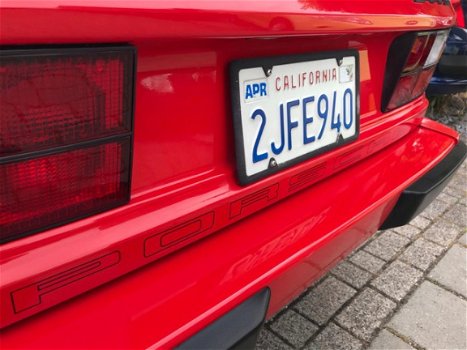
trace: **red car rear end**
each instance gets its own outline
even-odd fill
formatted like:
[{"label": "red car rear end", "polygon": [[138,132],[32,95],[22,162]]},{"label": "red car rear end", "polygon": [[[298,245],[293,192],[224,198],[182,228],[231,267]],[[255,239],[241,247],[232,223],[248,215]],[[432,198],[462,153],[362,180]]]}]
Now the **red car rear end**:
[{"label": "red car rear end", "polygon": [[2,348],[74,347],[181,348],[251,346],[264,319],[271,316],[379,229],[406,224],[440,192],[466,154],[457,133],[424,117],[428,103],[423,94],[441,52],[448,29],[455,23],[454,12],[448,1],[401,0],[390,2],[354,1],[148,2],[50,0],[1,2],[0,127],[1,333]]}]

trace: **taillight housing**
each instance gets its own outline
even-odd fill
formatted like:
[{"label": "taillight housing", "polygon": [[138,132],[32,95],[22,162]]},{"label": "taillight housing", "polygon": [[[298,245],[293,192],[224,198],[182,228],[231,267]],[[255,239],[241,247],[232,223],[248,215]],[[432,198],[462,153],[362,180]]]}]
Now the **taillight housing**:
[{"label": "taillight housing", "polygon": [[456,12],[457,27],[466,28],[466,21],[464,13],[465,13],[467,9],[467,5],[464,0],[452,0],[451,2],[452,6]]},{"label": "taillight housing", "polygon": [[0,242],[6,242],[119,206],[129,201],[130,191],[130,163],[132,147],[133,90],[135,51],[131,46],[112,47],[64,48],[17,50],[2,50],[0,55]]},{"label": "taillight housing", "polygon": [[437,31],[417,33],[407,33],[395,39],[389,50],[382,99],[382,111],[385,112],[399,107],[417,98],[424,93],[434,72],[436,66],[444,49],[449,30],[443,30]]}]

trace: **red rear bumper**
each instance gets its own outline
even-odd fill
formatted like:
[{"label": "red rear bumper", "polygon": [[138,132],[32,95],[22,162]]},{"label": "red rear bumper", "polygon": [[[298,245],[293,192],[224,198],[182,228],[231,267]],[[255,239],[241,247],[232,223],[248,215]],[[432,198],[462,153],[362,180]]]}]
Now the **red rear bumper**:
[{"label": "red rear bumper", "polygon": [[[455,133],[441,125],[425,119],[419,127],[410,123],[394,126],[393,131],[404,136],[382,150],[367,157],[342,171],[227,228],[139,270],[37,316],[6,328],[2,335],[2,348],[17,347],[29,348],[46,347],[167,347],[175,345],[197,332],[247,298],[266,286],[271,287],[271,300],[268,314],[272,315],[306,286],[326,271],[377,230],[389,214],[402,191],[436,165],[458,143]],[[105,271],[141,252],[120,251],[109,245],[106,254],[95,261]],[[49,298],[60,297],[55,293],[67,293],[67,286],[61,286],[57,289],[50,289],[38,296],[44,303]],[[366,148],[370,150],[382,138],[375,138]]]}]

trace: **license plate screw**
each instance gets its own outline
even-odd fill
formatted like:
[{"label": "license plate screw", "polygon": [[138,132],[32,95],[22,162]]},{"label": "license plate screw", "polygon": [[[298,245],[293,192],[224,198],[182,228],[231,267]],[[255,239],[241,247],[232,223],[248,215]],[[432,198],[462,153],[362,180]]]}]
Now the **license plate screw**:
[{"label": "license plate screw", "polygon": [[266,74],[268,77],[272,74],[272,69],[267,69]]},{"label": "license plate screw", "polygon": [[343,59],[341,58],[342,59],[337,59],[337,63],[339,67],[340,66],[343,64]]},{"label": "license plate screw", "polygon": [[336,140],[336,143],[341,143],[339,142],[343,141],[343,137],[341,133],[338,133]]},{"label": "license plate screw", "polygon": [[271,158],[269,162],[269,168],[274,168],[278,166],[276,165],[278,165],[276,160],[274,159],[276,158]]}]

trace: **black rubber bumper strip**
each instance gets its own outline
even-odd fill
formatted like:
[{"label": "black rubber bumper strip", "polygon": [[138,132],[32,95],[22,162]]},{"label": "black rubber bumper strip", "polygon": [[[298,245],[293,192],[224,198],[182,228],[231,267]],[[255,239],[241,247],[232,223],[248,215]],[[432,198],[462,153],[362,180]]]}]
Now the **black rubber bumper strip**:
[{"label": "black rubber bumper strip", "polygon": [[254,349],[255,347],[258,335],[264,322],[270,299],[270,291],[268,287],[260,291],[221,317],[177,347],[177,349],[188,349],[192,350],[197,349],[201,350],[216,349]]},{"label": "black rubber bumper strip", "polygon": [[387,229],[402,226],[407,224],[429,205],[439,194],[449,182],[457,169],[466,157],[467,147],[461,140],[446,157],[432,169],[420,179],[403,191],[392,211],[381,227],[380,229]]}]

